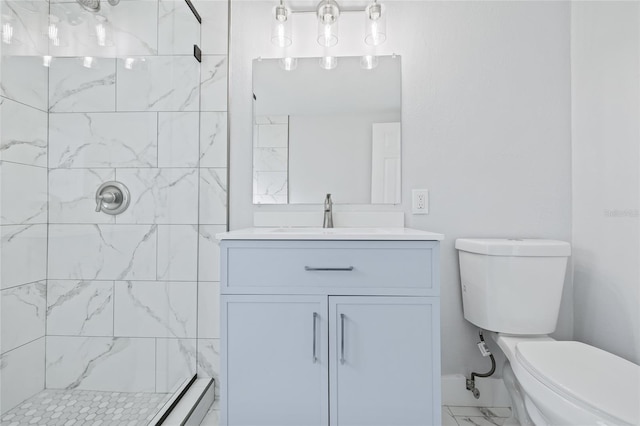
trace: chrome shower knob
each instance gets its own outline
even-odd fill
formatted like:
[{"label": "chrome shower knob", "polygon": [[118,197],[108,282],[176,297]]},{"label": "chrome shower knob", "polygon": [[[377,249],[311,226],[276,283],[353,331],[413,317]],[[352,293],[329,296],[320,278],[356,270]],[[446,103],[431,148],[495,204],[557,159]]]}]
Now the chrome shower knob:
[{"label": "chrome shower knob", "polygon": [[130,201],[130,194],[128,188],[122,183],[114,181],[110,181],[102,184],[98,189],[96,193],[96,213],[101,211],[107,214],[114,215],[120,214],[128,208]]}]

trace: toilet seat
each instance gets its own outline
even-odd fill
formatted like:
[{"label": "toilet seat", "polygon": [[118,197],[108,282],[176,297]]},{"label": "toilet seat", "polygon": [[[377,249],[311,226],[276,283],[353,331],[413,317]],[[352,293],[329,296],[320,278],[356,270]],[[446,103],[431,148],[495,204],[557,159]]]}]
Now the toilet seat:
[{"label": "toilet seat", "polygon": [[613,419],[616,424],[640,425],[640,366],[597,348],[579,342],[569,341],[527,341],[523,338],[516,346],[515,354],[518,363],[534,378],[562,397],[574,404],[605,418]]}]

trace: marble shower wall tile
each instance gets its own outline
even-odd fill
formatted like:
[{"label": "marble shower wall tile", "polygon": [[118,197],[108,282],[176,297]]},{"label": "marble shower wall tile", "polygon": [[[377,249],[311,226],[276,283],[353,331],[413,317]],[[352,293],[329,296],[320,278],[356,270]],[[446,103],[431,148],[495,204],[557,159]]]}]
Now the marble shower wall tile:
[{"label": "marble shower wall tile", "polygon": [[227,1],[213,0],[194,0],[193,3],[203,20],[201,32],[201,37],[202,43],[201,48],[204,55],[226,55],[228,47],[228,6]]},{"label": "marble shower wall tile", "polygon": [[49,223],[115,223],[115,216],[95,211],[96,204],[95,195],[98,188],[104,182],[115,180],[115,169],[50,169],[49,174]]},{"label": "marble shower wall tile", "polygon": [[288,166],[288,148],[253,148],[253,166],[254,170],[263,172],[274,171],[287,172]]},{"label": "marble shower wall tile", "polygon": [[226,232],[226,225],[200,225],[199,229],[198,276],[200,281],[220,281],[219,255],[220,257],[219,242],[214,236],[218,233]]},{"label": "marble shower wall tile", "polygon": [[157,2],[144,0],[132,1],[124,1],[113,7],[103,0],[100,13],[88,12],[75,2],[62,2],[53,0],[51,4],[52,23],[58,28],[58,44],[52,39],[50,43],[51,56],[74,56],[115,57],[143,55],[152,55],[157,53],[157,44],[158,30],[157,17],[158,11]]},{"label": "marble shower wall tile", "polygon": [[220,55],[202,55],[201,80],[201,94],[202,98],[201,107],[201,111],[227,111],[227,57]]},{"label": "marble shower wall tile", "polygon": [[200,281],[198,284],[198,339],[216,339],[220,338],[220,324],[219,320],[220,306],[220,282],[206,282]]},{"label": "marble shower wall tile", "polygon": [[200,168],[200,200],[199,207],[200,211],[199,220],[201,224],[225,224],[227,220],[227,169],[205,168]]},{"label": "marble shower wall tile", "polygon": [[0,91],[0,95],[46,112],[48,106],[48,83],[49,69],[42,65],[43,61],[41,57],[26,56],[5,56],[3,55],[0,62],[1,72]]},{"label": "marble shower wall tile", "polygon": [[85,113],[51,114],[50,119],[49,150],[50,154],[49,167],[54,168],[115,167],[155,167],[157,163],[157,113]]},{"label": "marble shower wall tile", "polygon": [[127,185],[131,193],[131,203],[128,209],[116,217],[116,223],[193,224],[197,223],[198,187],[197,169],[173,168],[166,169],[121,169],[116,172],[117,179]]},{"label": "marble shower wall tile", "polygon": [[144,66],[127,69],[126,64],[126,59],[118,59],[117,111],[198,111],[200,99],[199,83],[200,65],[193,56],[157,56],[155,57],[146,57]]},{"label": "marble shower wall tile", "polygon": [[254,172],[254,179],[253,183],[254,187],[253,196],[254,203],[259,204],[278,204],[287,203],[288,197],[288,172]]},{"label": "marble shower wall tile", "polygon": [[172,393],[176,391],[177,387],[196,373],[196,359],[197,355],[196,346],[196,339],[156,339],[156,358],[157,362],[156,375],[156,392],[165,392]]},{"label": "marble shower wall tile", "polygon": [[257,148],[288,148],[288,124],[257,124]]},{"label": "marble shower wall tile", "polygon": [[152,280],[156,278],[157,225],[51,225],[49,227],[49,247],[48,278],[52,280],[58,279],[103,280],[141,279]]},{"label": "marble shower wall tile", "polygon": [[0,98],[0,109],[2,128],[0,136],[0,159],[12,162],[42,167],[47,167],[47,113],[8,99]]},{"label": "marble shower wall tile", "polygon": [[193,44],[200,44],[200,24],[197,20],[184,0],[159,0],[158,41],[158,53],[161,55],[193,55]]},{"label": "marble shower wall tile", "polygon": [[61,280],[48,280],[47,285],[47,301],[46,305],[47,319],[47,335],[96,336],[113,336],[113,281],[83,281]]},{"label": "marble shower wall tile", "polygon": [[136,337],[159,337],[196,338],[197,286],[195,282],[127,281],[116,281],[115,286],[115,293],[114,332],[115,336]]},{"label": "marble shower wall tile", "polygon": [[47,223],[47,168],[4,162],[0,162],[0,184],[2,199],[0,206],[1,225]]},{"label": "marble shower wall tile", "polygon": [[16,56],[36,56],[47,55],[47,30],[49,5],[46,0],[6,0],[1,3],[2,28],[10,29],[11,32],[3,30],[3,37],[2,54]]},{"label": "marble shower wall tile", "polygon": [[158,167],[198,167],[199,143],[199,114],[196,112],[160,112],[158,115]]},{"label": "marble shower wall tile", "polygon": [[200,120],[200,167],[227,167],[227,112],[202,112]]},{"label": "marble shower wall tile", "polygon": [[216,400],[219,400],[219,386],[220,380],[219,376],[220,368],[220,343],[219,339],[198,339],[198,348],[197,371],[198,377],[212,377],[215,381],[215,392]]},{"label": "marble shower wall tile", "polygon": [[45,381],[45,364],[43,361],[45,358],[45,339],[44,337],[15,349],[0,356],[0,415],[5,413],[13,408],[20,403],[44,389]]},{"label": "marble shower wall tile", "polygon": [[49,389],[87,389],[105,391],[136,392],[155,392],[155,339],[140,339],[101,337],[84,337],[48,336],[46,347],[46,384]]},{"label": "marble shower wall tile", "polygon": [[0,260],[2,267],[0,271],[0,281],[2,289],[46,279],[47,251],[47,224],[35,225],[1,226]]},{"label": "marble shower wall tile", "polygon": [[197,262],[198,238],[197,225],[158,225],[158,250],[157,279],[171,281],[197,281]]},{"label": "marble shower wall tile", "polygon": [[45,332],[46,302],[46,286],[44,280],[35,283],[27,284],[2,290],[0,295],[2,322],[1,320],[0,348],[3,353],[14,349],[20,346],[44,336]]},{"label": "marble shower wall tile", "polygon": [[52,62],[49,69],[49,112],[96,112],[115,111],[116,80],[116,60],[104,58],[94,59],[94,63],[91,68],[84,67],[84,57],[70,57],[68,58],[55,58]]}]

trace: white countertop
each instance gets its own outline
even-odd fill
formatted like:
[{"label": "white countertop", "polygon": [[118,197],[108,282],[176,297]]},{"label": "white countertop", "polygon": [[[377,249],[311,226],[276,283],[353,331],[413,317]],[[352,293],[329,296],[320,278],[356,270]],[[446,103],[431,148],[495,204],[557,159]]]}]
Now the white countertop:
[{"label": "white countertop", "polygon": [[248,228],[217,234],[216,237],[219,240],[403,240],[426,241],[440,241],[444,239],[444,235],[436,233],[406,228],[325,228],[303,227],[286,227],[282,228]]}]

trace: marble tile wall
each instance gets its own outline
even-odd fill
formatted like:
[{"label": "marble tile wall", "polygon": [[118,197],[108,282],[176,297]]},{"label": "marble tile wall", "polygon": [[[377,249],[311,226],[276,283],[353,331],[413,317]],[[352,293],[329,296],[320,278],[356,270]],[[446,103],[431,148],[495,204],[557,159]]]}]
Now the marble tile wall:
[{"label": "marble tile wall", "polygon": [[2,24],[2,42],[0,64],[0,315],[0,415],[43,389],[45,382],[44,364],[45,356],[47,235],[48,210],[47,197],[47,162],[48,148],[47,125],[47,71],[42,65],[42,56],[47,52],[47,41],[40,29],[45,28],[48,17],[48,0],[21,1],[1,0],[0,5]]},{"label": "marble tile wall", "polygon": [[[227,229],[227,1],[194,0],[194,5],[204,20],[200,27],[183,0],[127,0],[112,8],[103,1],[103,19],[86,12],[72,2],[51,0],[52,15],[57,16],[59,45],[52,47],[53,59],[49,69],[48,108],[49,117],[48,192],[49,217],[46,310],[46,382],[47,388],[170,392],[192,373],[217,377],[219,334],[219,282],[218,247],[214,235]],[[131,191],[131,205],[117,217],[95,212],[95,190],[108,179],[123,182]],[[96,48],[95,26],[102,25],[106,32],[106,45]],[[200,65],[192,55],[194,42],[201,46],[204,59]],[[87,28],[84,37],[79,36],[78,27]],[[87,67],[86,55],[92,55],[91,67]]]},{"label": "marble tile wall", "polygon": [[253,203],[258,204],[286,204],[288,200],[288,166],[289,116],[260,116],[255,118],[253,137]]}]

